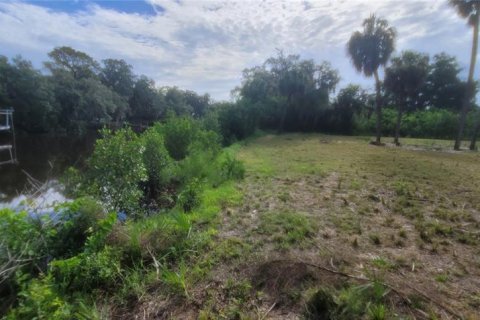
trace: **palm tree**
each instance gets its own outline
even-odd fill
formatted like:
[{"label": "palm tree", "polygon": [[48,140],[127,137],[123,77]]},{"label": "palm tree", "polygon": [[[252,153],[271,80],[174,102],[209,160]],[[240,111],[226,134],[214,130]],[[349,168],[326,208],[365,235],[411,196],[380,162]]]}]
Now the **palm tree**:
[{"label": "palm tree", "polygon": [[385,79],[384,83],[386,91],[394,97],[396,101],[398,111],[395,132],[394,144],[400,145],[399,140],[401,122],[403,113],[411,102],[413,100],[419,95],[419,90],[425,82],[429,69],[429,59],[428,55],[412,51],[404,51],[401,55],[392,59],[392,64],[385,70]]},{"label": "palm tree", "polygon": [[[471,55],[467,84],[462,104],[461,114],[460,115],[458,131],[454,146],[454,150],[459,150],[464,131],[467,113],[469,111],[475,90],[475,84],[473,78],[475,67],[478,44],[479,22],[480,0],[449,0],[449,4],[454,7],[460,16],[468,20],[468,24],[473,27],[473,35]],[[475,143],[472,139],[473,147],[475,147]]]},{"label": "palm tree", "polygon": [[390,27],[385,19],[378,18],[374,14],[363,21],[363,32],[357,31],[353,33],[347,45],[347,52],[354,66],[358,72],[362,72],[365,76],[370,77],[373,75],[375,79],[376,91],[376,139],[375,144],[381,144],[381,120],[382,112],[381,83],[378,73],[379,67],[386,65],[394,49],[396,33],[394,28]]}]

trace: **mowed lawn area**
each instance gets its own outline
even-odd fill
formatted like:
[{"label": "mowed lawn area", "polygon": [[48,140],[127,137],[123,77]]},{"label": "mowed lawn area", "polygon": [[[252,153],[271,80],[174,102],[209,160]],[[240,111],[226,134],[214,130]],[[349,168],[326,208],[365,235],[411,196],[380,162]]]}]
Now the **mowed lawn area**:
[{"label": "mowed lawn area", "polygon": [[[457,318],[480,319],[480,154],[473,152],[449,152],[450,141],[405,139],[403,147],[368,145],[369,138],[297,134],[264,136],[246,141],[237,151],[237,156],[246,164],[246,179],[238,184],[244,197],[242,207],[224,209],[217,242],[224,246],[226,242],[236,248],[236,258],[217,268],[218,280],[233,278],[237,284],[246,282],[257,295],[247,295],[237,307],[239,314],[250,314],[255,308],[257,317],[291,319],[302,317],[322,319],[322,312],[331,312],[330,318],[388,319],[392,318],[445,319]],[[224,308],[232,308],[231,303],[227,301]]]}]

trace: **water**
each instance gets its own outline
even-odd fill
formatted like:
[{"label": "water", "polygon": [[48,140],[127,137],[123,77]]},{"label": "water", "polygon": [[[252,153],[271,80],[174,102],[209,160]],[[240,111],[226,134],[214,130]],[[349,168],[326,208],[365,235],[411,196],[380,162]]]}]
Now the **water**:
[{"label": "water", "polygon": [[[0,166],[0,208],[5,207],[14,207],[23,204],[27,199],[31,198],[32,192],[38,191],[38,186],[42,185],[42,192],[35,194],[34,200],[39,204],[46,206],[66,200],[61,193],[61,187],[57,180],[68,166],[81,166],[87,157],[91,154],[95,140],[98,136],[94,130],[81,137],[58,136],[42,134],[40,135],[17,135],[17,154],[18,164],[13,165],[11,164]],[[31,185],[34,180],[36,186]]]}]

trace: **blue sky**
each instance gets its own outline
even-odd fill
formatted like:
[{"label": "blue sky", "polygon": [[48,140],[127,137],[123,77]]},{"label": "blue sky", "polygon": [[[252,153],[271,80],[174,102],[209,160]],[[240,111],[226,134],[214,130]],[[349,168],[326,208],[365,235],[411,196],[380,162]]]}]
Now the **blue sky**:
[{"label": "blue sky", "polygon": [[355,72],[346,54],[345,45],[352,32],[360,29],[362,20],[373,13],[385,18],[397,29],[398,37],[396,54],[407,48],[433,54],[443,51],[456,56],[465,70],[468,66],[471,42],[471,31],[448,5],[446,0],[284,0],[204,0],[82,1],[0,0],[0,55],[11,57],[18,54],[32,61],[37,68],[42,69],[42,61],[47,61],[47,53],[55,47],[66,45],[86,52],[98,60],[109,58],[123,58],[133,65],[137,74],[144,74],[155,80],[157,86],[177,86],[203,93],[208,92],[216,100],[229,99],[231,89],[240,84],[242,69],[260,64],[279,49],[317,61],[328,60],[339,70],[342,78],[340,87],[350,83],[357,83],[373,90],[373,79],[367,79]]},{"label": "blue sky", "polygon": [[145,15],[156,15],[155,5],[146,1],[130,0],[117,1],[111,0],[78,0],[74,1],[70,0],[29,0],[24,2],[26,3],[43,7],[56,11],[74,13],[78,11],[87,10],[90,6],[97,5],[103,8],[130,14],[135,13]]}]

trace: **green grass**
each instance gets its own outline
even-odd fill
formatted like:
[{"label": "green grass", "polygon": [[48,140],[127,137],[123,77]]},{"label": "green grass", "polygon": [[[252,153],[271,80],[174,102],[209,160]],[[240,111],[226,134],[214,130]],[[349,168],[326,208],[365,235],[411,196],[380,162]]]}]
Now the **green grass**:
[{"label": "green grass", "polygon": [[[329,307],[330,316],[340,319],[389,319],[397,315],[401,318],[406,308],[420,308],[426,313],[434,313],[428,303],[403,304],[397,309],[387,287],[375,280],[378,276],[389,280],[400,271],[407,282],[414,283],[411,273],[425,280],[423,291],[440,285],[452,291],[459,277],[455,270],[448,274],[437,271],[448,269],[452,256],[439,260],[440,255],[454,252],[458,261],[467,265],[478,250],[480,224],[475,217],[480,207],[480,155],[470,152],[454,153],[434,150],[447,148],[451,142],[408,139],[402,140],[406,148],[370,146],[368,137],[344,137],[313,134],[287,134],[278,136],[266,135],[229,147],[245,163],[246,177],[244,181],[228,182],[216,188],[203,189],[201,205],[186,214],[177,209],[128,224],[114,239],[150,263],[149,268],[138,267],[125,275],[123,291],[117,294],[125,300],[132,296],[141,300],[151,287],[159,287],[153,300],[163,299],[179,304],[179,310],[201,303],[201,309],[195,316],[200,319],[240,319],[261,318],[277,298],[274,294],[281,289],[256,288],[255,271],[262,265],[279,256],[294,260],[312,261],[349,274],[366,275],[372,281],[351,284],[342,277],[334,280],[335,287],[327,287],[321,280],[310,277],[296,287],[294,281],[288,289],[290,306],[276,305],[268,317],[280,317],[282,307],[299,316],[307,309],[304,317],[313,319],[322,315]],[[278,280],[302,272],[302,268],[289,270],[275,279],[267,279],[276,284]],[[162,264],[158,272],[152,268],[151,254]],[[456,303],[468,311],[474,312],[470,305],[459,298]],[[468,282],[469,273],[462,272],[462,281]],[[474,293],[466,291],[463,296],[472,298]],[[392,283],[402,290],[402,283]],[[435,271],[426,267],[436,265]],[[469,268],[480,268],[472,263]]]},{"label": "green grass", "polygon": [[[242,219],[242,227],[254,229],[257,233],[247,232],[245,238],[252,237],[262,245],[266,242],[274,246],[259,246],[260,254],[267,255],[277,251],[304,252],[307,258],[317,255],[338,258],[340,266],[334,266],[356,274],[359,265],[369,266],[383,275],[394,274],[401,268],[405,273],[405,281],[413,281],[409,277],[413,269],[432,281],[427,285],[434,289],[436,281],[452,286],[456,280],[422,267],[430,265],[446,269],[451,267],[445,262],[454,259],[472,267],[471,257],[477,254],[480,242],[478,213],[480,209],[480,154],[475,152],[451,152],[452,141],[402,138],[402,147],[393,147],[391,138],[385,138],[386,147],[369,146],[370,137],[351,137],[314,134],[286,134],[282,135],[265,135],[249,141],[239,149],[237,155],[245,164],[247,178],[243,188],[248,196],[247,212],[256,209],[259,219]],[[380,299],[361,300],[357,295],[358,289],[350,289],[335,296],[336,305],[343,304],[352,318],[385,319],[390,317],[390,306]],[[466,301],[455,301],[463,306],[468,314],[473,312]],[[434,315],[429,306],[417,306]],[[474,275],[463,272],[464,279]],[[466,287],[465,297],[471,294]],[[317,248],[326,248],[320,254]],[[438,259],[442,255],[447,255],[446,259]],[[448,290],[455,290],[458,283]]]},{"label": "green grass", "polygon": [[302,246],[308,243],[309,238],[315,235],[316,228],[314,223],[311,221],[304,215],[300,213],[282,212],[277,213],[275,212],[268,212],[261,215],[260,220],[260,224],[257,230],[260,234],[267,235],[275,244],[279,249],[286,249],[293,245]]}]

